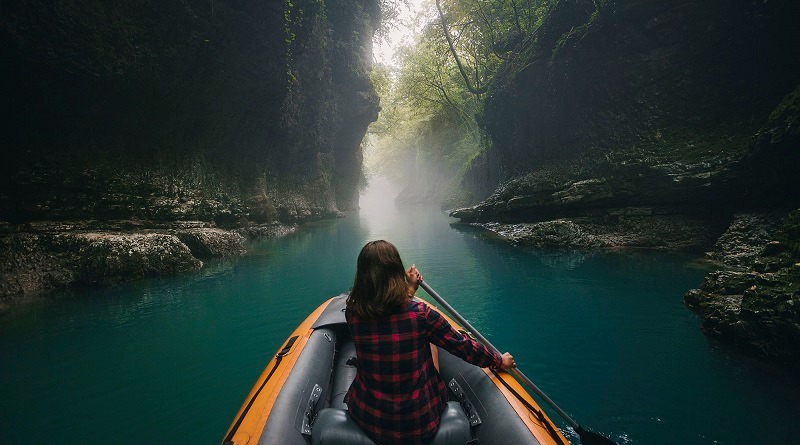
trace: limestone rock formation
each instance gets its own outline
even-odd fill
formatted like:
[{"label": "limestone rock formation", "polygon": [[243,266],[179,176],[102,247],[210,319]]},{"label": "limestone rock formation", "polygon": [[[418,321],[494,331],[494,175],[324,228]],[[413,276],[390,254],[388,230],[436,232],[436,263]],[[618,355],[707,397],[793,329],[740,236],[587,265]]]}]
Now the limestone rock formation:
[{"label": "limestone rock formation", "polygon": [[234,255],[242,252],[240,228],[249,236],[289,234],[299,223],[338,216],[356,207],[361,170],[361,140],[369,123],[377,118],[379,100],[369,79],[372,37],[380,22],[378,0],[348,0],[273,2],[199,1],[164,2],[152,0],[101,5],[73,0],[54,2],[34,0],[4,4],[0,16],[0,39],[4,64],[0,79],[4,123],[2,131],[3,160],[0,171],[0,299],[83,283],[104,284],[195,269],[201,264],[197,257]]},{"label": "limestone rock formation", "polygon": [[203,263],[194,257],[188,247],[175,236],[163,234],[125,234],[89,233],[74,236],[74,240],[80,247],[78,252],[79,262],[77,269],[78,282],[90,284],[112,284],[147,277],[180,273],[200,268]]},{"label": "limestone rock formation", "polygon": [[[708,223],[705,230],[721,235],[735,213],[794,207],[800,204],[798,129],[800,75],[796,65],[800,49],[782,43],[800,38],[791,18],[800,15],[800,4],[738,4],[727,8],[716,2],[582,1],[556,1],[535,34],[510,53],[486,96],[483,118],[494,145],[490,149],[501,173],[500,186],[485,201],[450,214],[467,222],[531,223],[568,218],[594,218],[596,223],[612,224],[631,209],[643,209],[656,219],[665,215]],[[739,31],[744,28],[757,30],[758,42]],[[744,71],[743,66],[764,68]],[[758,45],[758,51],[741,51]]]},{"label": "limestone rock formation", "polygon": [[794,23],[800,15],[800,2],[754,2],[614,1],[555,1],[538,29],[509,54],[486,96],[483,119],[493,142],[491,156],[500,174],[500,185],[489,198],[470,207],[450,212],[463,222],[485,226],[517,244],[551,248],[648,247],[710,251],[709,258],[724,263],[716,274],[710,275],[700,290],[690,292],[685,302],[704,310],[704,332],[774,357],[800,357],[797,310],[796,234],[790,228],[776,233],[776,220],[800,205],[800,68],[800,46],[786,43],[800,40],[800,29]]},{"label": "limestone rock formation", "polygon": [[180,230],[176,232],[177,238],[190,249],[192,255],[198,258],[220,257],[227,256],[234,256],[243,254],[246,251],[242,245],[243,237],[235,232],[212,228],[196,228],[192,229]]},{"label": "limestone rock formation", "polygon": [[[744,271],[718,271],[708,275],[700,288],[689,291],[684,299],[687,305],[700,311],[704,319],[702,329],[708,335],[739,346],[760,355],[797,365],[800,361],[800,210],[792,213],[780,226],[775,234],[775,239],[766,244],[757,256]],[[739,262],[742,257],[738,255],[733,258]]]}]

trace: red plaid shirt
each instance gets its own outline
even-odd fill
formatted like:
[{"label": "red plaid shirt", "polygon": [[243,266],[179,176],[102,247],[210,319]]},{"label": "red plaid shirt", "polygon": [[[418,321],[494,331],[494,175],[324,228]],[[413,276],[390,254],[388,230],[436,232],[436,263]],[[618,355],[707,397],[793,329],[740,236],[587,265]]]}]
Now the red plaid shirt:
[{"label": "red plaid shirt", "polygon": [[483,367],[499,367],[502,362],[501,355],[491,352],[488,348],[453,329],[441,315],[423,302],[413,298],[405,310],[377,319],[362,319],[346,311],[346,319],[355,344],[358,361],[357,375],[348,392],[346,399],[350,416],[374,440],[382,445],[409,444],[425,444],[435,432],[447,400],[446,386],[434,366],[430,349],[432,343],[473,364]]}]

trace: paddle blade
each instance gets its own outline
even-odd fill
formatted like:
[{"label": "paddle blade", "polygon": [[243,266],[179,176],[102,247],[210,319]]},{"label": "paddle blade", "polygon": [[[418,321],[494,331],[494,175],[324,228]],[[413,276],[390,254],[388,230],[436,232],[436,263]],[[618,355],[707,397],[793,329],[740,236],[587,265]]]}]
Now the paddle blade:
[{"label": "paddle blade", "polygon": [[579,436],[582,445],[617,445],[615,442],[608,438],[596,433],[586,430],[581,427],[575,428]]}]

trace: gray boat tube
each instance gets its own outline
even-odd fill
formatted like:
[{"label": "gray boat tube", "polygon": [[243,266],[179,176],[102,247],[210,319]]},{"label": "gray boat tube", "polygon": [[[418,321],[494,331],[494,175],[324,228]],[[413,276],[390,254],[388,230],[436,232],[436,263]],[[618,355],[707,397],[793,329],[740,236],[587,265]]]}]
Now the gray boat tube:
[{"label": "gray boat tube", "polygon": [[[617,445],[614,441],[601,435],[585,429],[582,427],[565,412],[521,371],[517,367],[509,369],[509,372],[520,380],[542,399],[562,417],[578,434],[583,445]],[[424,281],[420,280],[419,285],[445,309],[450,315],[479,341],[493,351],[500,353],[500,351],[495,347],[445,300]]]}]

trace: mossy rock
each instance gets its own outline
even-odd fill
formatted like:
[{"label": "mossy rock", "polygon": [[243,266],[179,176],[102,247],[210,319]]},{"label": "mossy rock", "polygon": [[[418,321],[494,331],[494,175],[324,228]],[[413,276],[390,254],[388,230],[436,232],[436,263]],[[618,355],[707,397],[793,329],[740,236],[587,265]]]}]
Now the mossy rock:
[{"label": "mossy rock", "polygon": [[78,267],[78,281],[87,284],[113,284],[147,277],[166,276],[198,269],[202,266],[202,262],[192,255],[190,249],[175,236],[163,234],[114,234],[92,233],[77,236],[85,243],[80,252],[80,263]]}]

